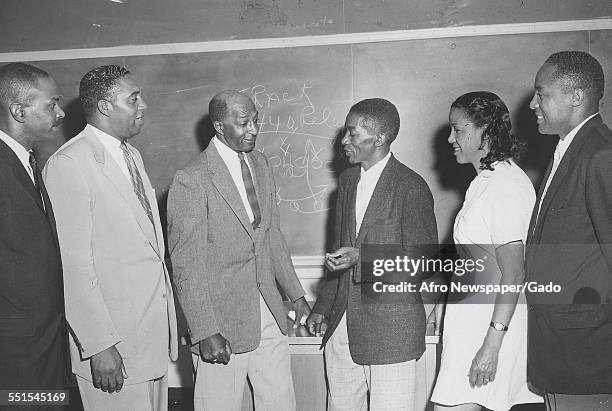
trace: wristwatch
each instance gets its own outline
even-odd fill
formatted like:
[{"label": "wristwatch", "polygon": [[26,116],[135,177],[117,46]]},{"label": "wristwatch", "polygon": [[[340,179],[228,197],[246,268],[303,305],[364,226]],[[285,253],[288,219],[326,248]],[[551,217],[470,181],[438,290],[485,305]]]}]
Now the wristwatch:
[{"label": "wristwatch", "polygon": [[500,322],[492,322],[494,321],[490,322],[490,327],[491,327],[498,331],[508,331],[508,326]]}]

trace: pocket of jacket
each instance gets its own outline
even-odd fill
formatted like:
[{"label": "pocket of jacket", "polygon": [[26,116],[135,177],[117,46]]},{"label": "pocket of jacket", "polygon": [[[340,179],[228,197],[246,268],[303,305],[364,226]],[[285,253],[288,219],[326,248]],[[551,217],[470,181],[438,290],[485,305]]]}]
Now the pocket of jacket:
[{"label": "pocket of jacket", "polygon": [[551,207],[549,212],[549,216],[552,217],[560,218],[564,218],[578,214],[582,212],[583,208],[579,206],[568,206],[570,207],[565,206],[560,208]]},{"label": "pocket of jacket", "polygon": [[23,316],[2,316],[0,319],[0,337],[26,337],[35,335],[35,326],[34,322],[31,318]]}]

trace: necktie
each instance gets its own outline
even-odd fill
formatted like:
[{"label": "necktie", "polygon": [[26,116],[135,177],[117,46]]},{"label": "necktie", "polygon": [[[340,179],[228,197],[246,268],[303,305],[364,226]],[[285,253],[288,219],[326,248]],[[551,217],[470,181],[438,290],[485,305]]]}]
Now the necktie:
[{"label": "necktie", "polygon": [[152,212],[149,201],[145,194],[145,191],[141,176],[139,172],[133,157],[125,141],[122,141],[121,146],[124,156],[130,175],[134,191],[140,202],[145,212],[153,225],[154,227],[154,222]]},{"label": "necktie", "polygon": [[35,189],[40,192],[39,186],[39,182],[37,176],[37,163],[33,150],[29,150],[29,163],[32,171]]},{"label": "necktie", "polygon": [[254,220],[252,223],[253,228],[258,227],[260,222],[261,218],[260,210],[256,194],[252,177],[251,173],[245,159],[243,151],[238,153],[240,161],[242,177],[247,195],[247,198],[252,210],[254,216]]},{"label": "necktie", "polygon": [[46,208],[44,204],[44,199],[42,195],[42,193],[40,189],[40,182],[39,177],[40,173],[37,166],[37,162],[33,150],[29,150],[29,162],[32,172],[33,176],[34,186],[41,199],[42,205],[43,203],[43,207],[44,208],[46,213]]}]

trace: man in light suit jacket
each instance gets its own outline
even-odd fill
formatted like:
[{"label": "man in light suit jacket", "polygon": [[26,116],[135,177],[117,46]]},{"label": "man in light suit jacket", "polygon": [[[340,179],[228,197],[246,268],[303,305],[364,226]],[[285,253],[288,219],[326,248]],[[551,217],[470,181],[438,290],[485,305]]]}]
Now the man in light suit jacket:
[{"label": "man in light suit jacket", "polygon": [[[386,100],[377,98],[364,100],[354,105],[350,110],[345,123],[346,133],[341,140],[349,163],[361,165],[347,169],[340,177],[335,222],[334,251],[326,255],[326,265],[330,272],[307,322],[312,334],[324,334],[326,369],[329,385],[329,397],[331,409],[367,410],[367,391],[370,390],[370,409],[414,410],[415,393],[415,363],[425,350],[425,313],[420,293],[407,291],[385,300],[382,292],[380,300],[372,299],[373,289],[372,272],[364,272],[364,254],[378,254],[371,249],[382,246],[382,254],[395,254],[397,250],[410,258],[430,257],[437,245],[437,231],[432,194],[425,181],[416,173],[398,161],[390,152],[390,146],[399,132],[399,115],[394,105]],[[411,281],[409,276],[396,275],[379,277],[380,282],[399,284],[403,280]],[[412,279],[417,279],[424,273],[419,273]]]},{"label": "man in light suit jacket", "polygon": [[123,67],[111,65],[96,68],[85,74],[80,83],[79,95],[88,123],[82,132],[62,146],[48,161],[45,167],[44,176],[56,214],[64,272],[67,317],[71,330],[71,358],[85,410],[167,410],[167,375],[169,355],[173,361],[177,355],[176,320],[172,289],[164,259],[164,243],[155,194],[147,175],[140,154],[128,141],[140,132],[146,105],[133,75]]},{"label": "man in light suit jacket", "polygon": [[[65,387],[67,372],[67,338],[65,322],[61,262],[53,210],[32,151],[37,143],[54,138],[64,116],[59,103],[60,96],[54,81],[45,71],[23,63],[11,63],[0,68],[0,389],[59,389]],[[38,405],[32,409],[43,409]]]},{"label": "man in light suit jacket", "polygon": [[280,230],[275,186],[272,171],[264,154],[254,150],[258,128],[258,113],[252,100],[243,93],[229,90],[218,93],[209,103],[209,114],[216,133],[207,148],[175,176],[168,198],[169,245],[177,294],[188,324],[194,355],[195,380],[194,405],[196,410],[240,410],[247,374],[254,391],[255,408],[259,410],[291,410],[296,408],[290,365],[288,340],[284,335],[287,331],[287,312],[277,286],[277,282],[296,307],[296,326],[304,322],[310,311],[302,288],[293,268],[286,242]]},{"label": "man in light suit jacket", "polygon": [[612,140],[612,134],[597,112],[604,89],[604,76],[601,64],[587,52],[565,51],[551,55],[537,73],[535,81],[535,94],[529,106],[536,113],[539,133],[560,136],[557,148],[540,187],[530,225],[526,256],[526,281],[541,285],[557,286],[557,292],[528,292],[529,314],[528,375],[531,382],[545,393],[545,401],[549,410],[592,410],[612,408]]}]

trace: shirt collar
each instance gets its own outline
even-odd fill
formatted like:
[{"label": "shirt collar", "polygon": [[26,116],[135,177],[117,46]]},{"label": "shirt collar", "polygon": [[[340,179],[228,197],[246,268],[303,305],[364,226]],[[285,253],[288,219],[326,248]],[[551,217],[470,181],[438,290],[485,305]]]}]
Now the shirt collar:
[{"label": "shirt collar", "polygon": [[229,162],[234,163],[239,163],[238,153],[225,144],[215,135],[211,141],[215,146],[220,155],[226,164]]},{"label": "shirt collar", "polygon": [[391,156],[390,150],[385,157],[384,157],[366,171],[362,166],[361,169],[361,178],[365,177],[368,178],[371,176],[380,176],[380,175],[387,164]]},{"label": "shirt collar", "polygon": [[567,134],[563,139],[559,138],[556,150],[558,150],[561,156],[562,157],[567,150],[572,141],[584,124],[592,118],[594,117],[599,113],[595,113],[584,120]]},{"label": "shirt collar", "polygon": [[109,151],[112,149],[120,149],[122,140],[116,138],[94,126],[88,123],[86,126],[102,143]]},{"label": "shirt collar", "polygon": [[493,170],[488,169],[484,169],[479,172],[481,173],[478,173],[476,178],[487,178],[491,177],[496,170],[501,167],[509,167],[514,166],[515,162],[513,158],[507,158],[509,159],[499,160],[492,163],[491,164],[491,168],[492,166]]},{"label": "shirt collar", "polygon": [[28,150],[18,142],[0,129],[0,140],[7,144],[12,151],[16,154],[21,163],[25,166],[29,165],[29,157],[30,155]]}]

